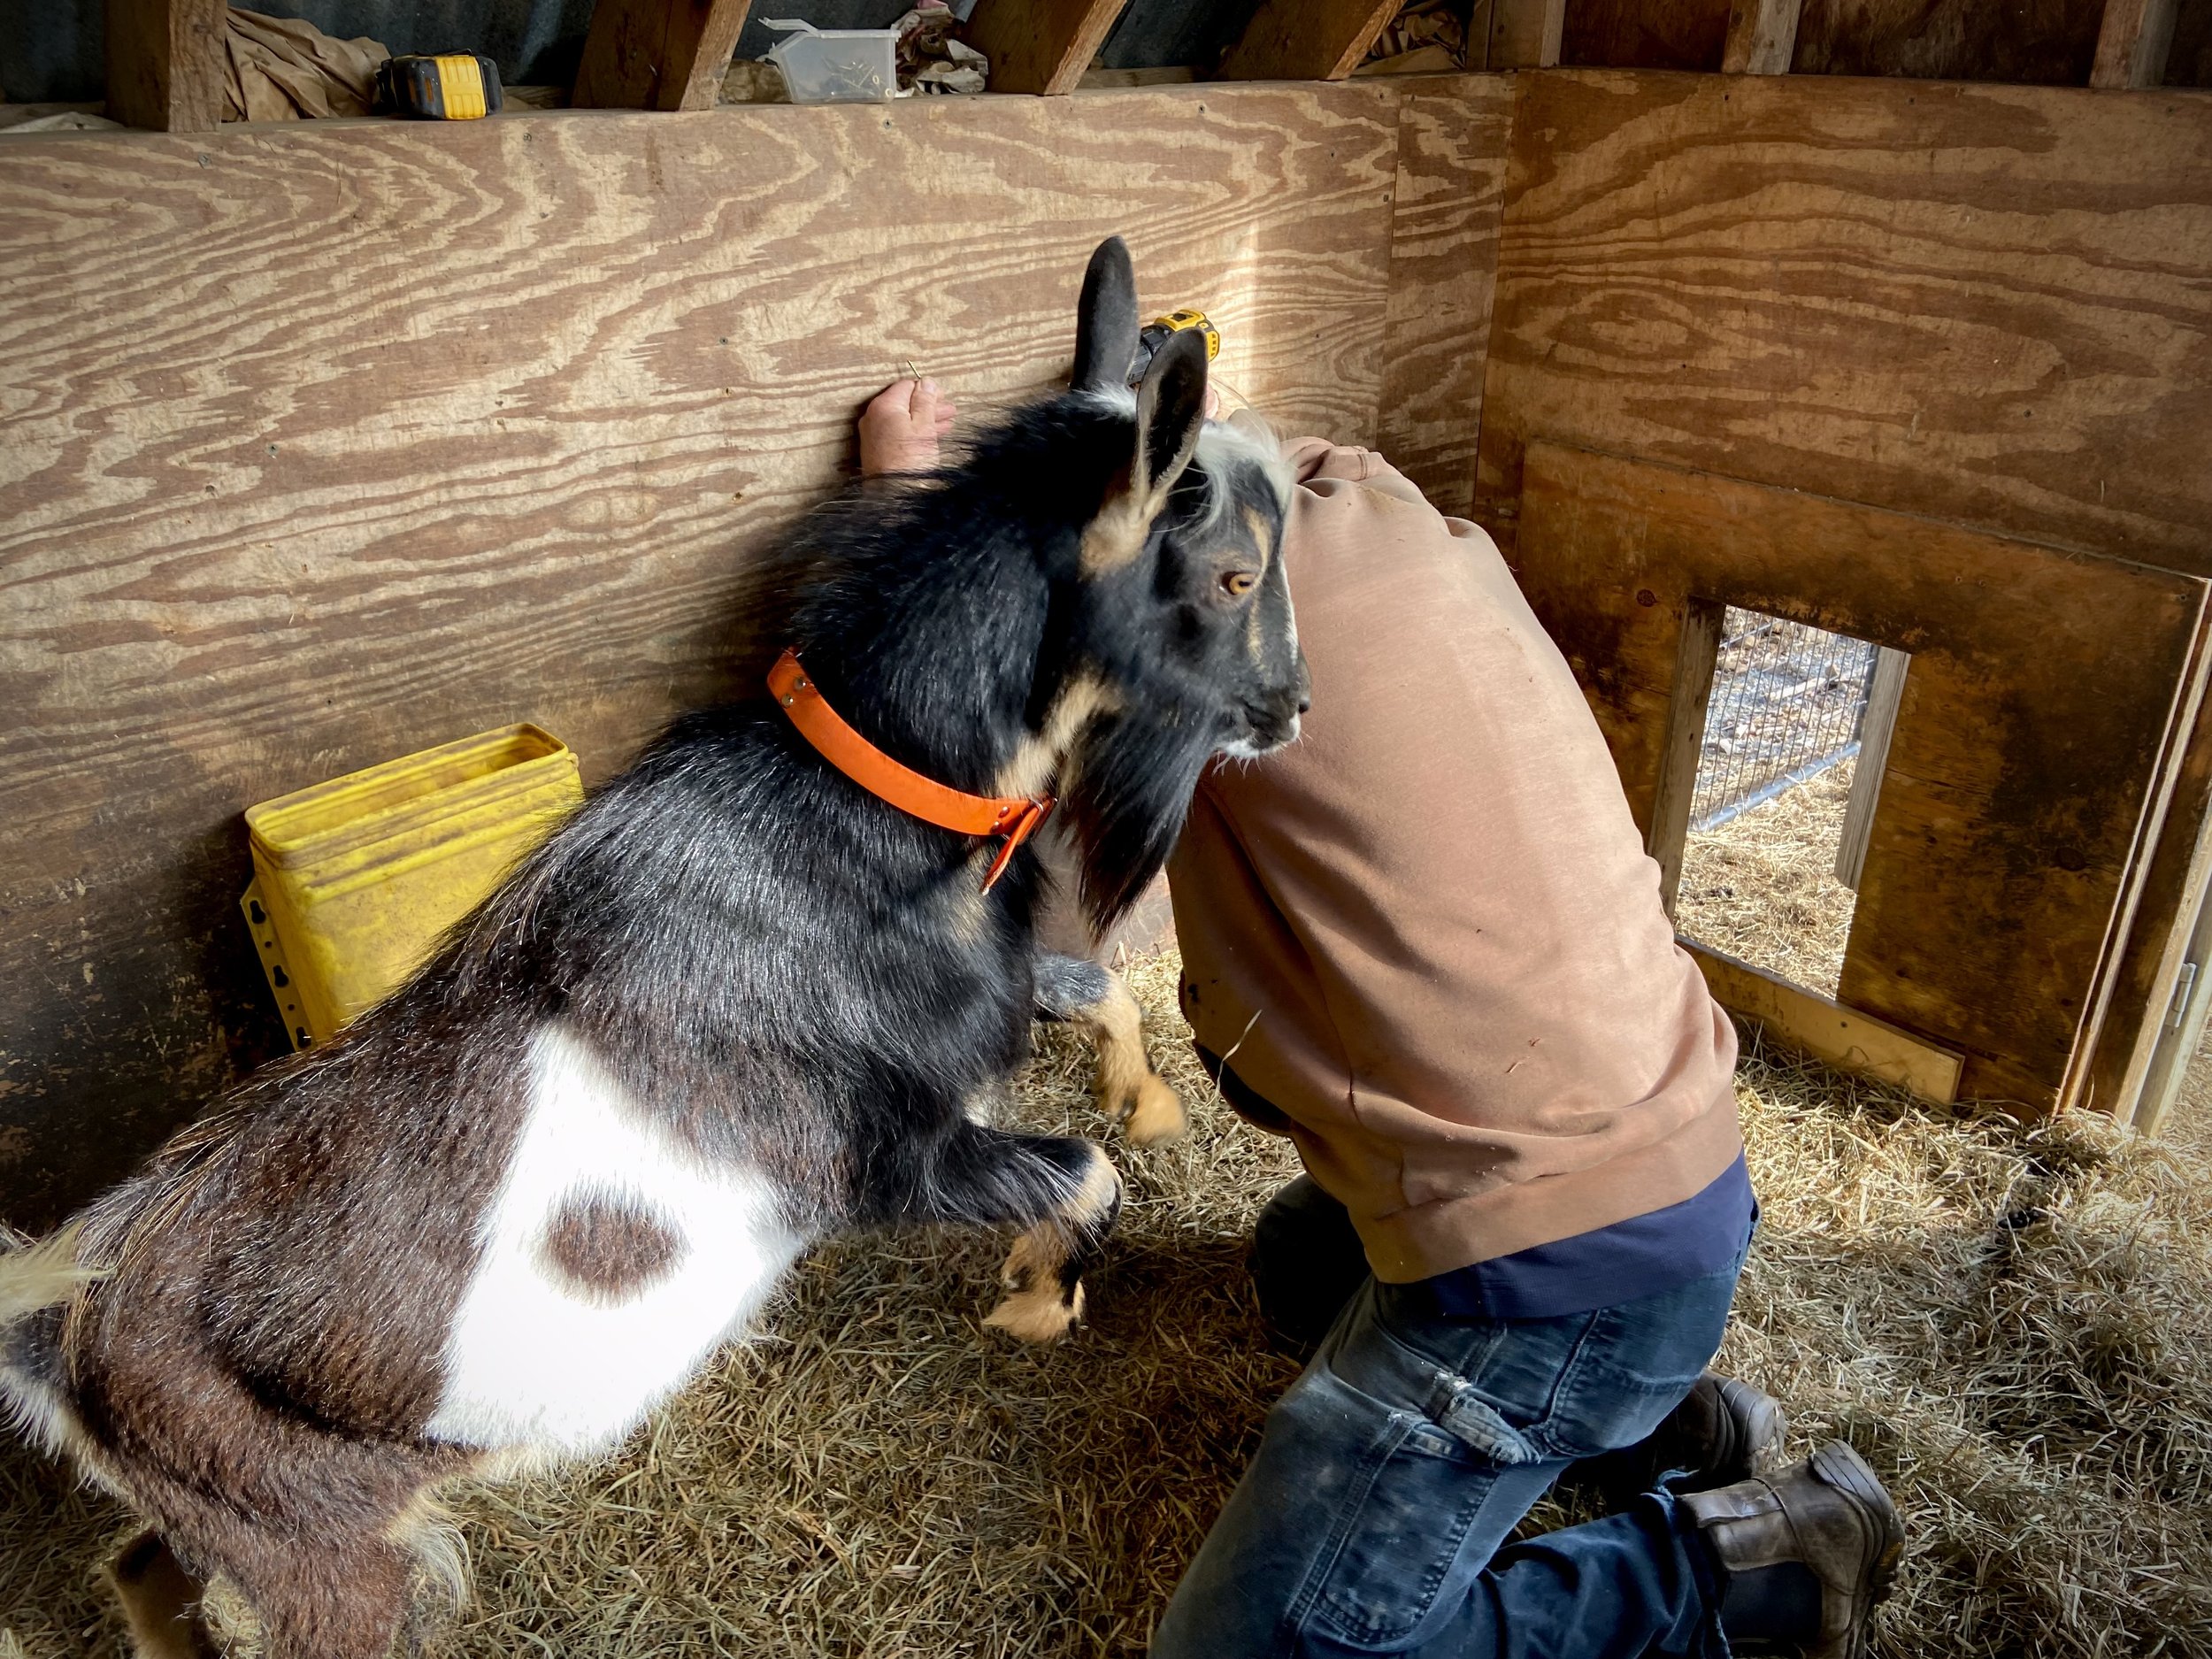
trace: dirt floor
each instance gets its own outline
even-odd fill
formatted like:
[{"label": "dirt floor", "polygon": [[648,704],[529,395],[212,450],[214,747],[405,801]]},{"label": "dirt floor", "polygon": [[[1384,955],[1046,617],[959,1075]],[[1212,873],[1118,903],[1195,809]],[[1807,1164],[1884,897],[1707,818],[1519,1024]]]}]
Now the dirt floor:
[{"label": "dirt floor", "polygon": [[1855,768],[1848,760],[1709,831],[1687,836],[1678,892],[1677,919],[1681,931],[1706,943],[1832,997],[1837,990],[1855,896],[1832,873]]},{"label": "dirt floor", "polygon": [[[1064,1348],[1021,1351],[981,1332],[998,1246],[953,1234],[839,1248],[806,1263],[752,1346],[733,1350],[615,1458],[560,1478],[468,1496],[457,1506],[475,1598],[430,1644],[440,1659],[540,1653],[583,1659],[741,1653],[757,1658],[1132,1655],[1252,1446],[1264,1409],[1294,1372],[1263,1346],[1241,1263],[1249,1217],[1294,1164],[1214,1102],[1181,1048],[1171,956],[1137,965],[1156,1051],[1194,1102],[1191,1140],[1160,1152],[1118,1151],[1133,1194],[1109,1263],[1092,1283],[1093,1324]],[[1765,1216],[1722,1363],[1780,1394],[1794,1415],[1794,1449],[1843,1434],[1892,1482],[1912,1529],[1909,1565],[1876,1647],[1882,1656],[2212,1655],[2212,1068],[2198,1075],[2169,1145],[2137,1141],[2095,1118],[2032,1133],[2000,1118],[1927,1110],[1750,1045],[1740,1079],[1743,1116]],[[127,1523],[117,1509],[12,1445],[0,1452],[0,1656],[120,1653],[97,1570]],[[1092,1128],[1078,1046],[1049,1033],[1020,1109],[1038,1126]]]}]

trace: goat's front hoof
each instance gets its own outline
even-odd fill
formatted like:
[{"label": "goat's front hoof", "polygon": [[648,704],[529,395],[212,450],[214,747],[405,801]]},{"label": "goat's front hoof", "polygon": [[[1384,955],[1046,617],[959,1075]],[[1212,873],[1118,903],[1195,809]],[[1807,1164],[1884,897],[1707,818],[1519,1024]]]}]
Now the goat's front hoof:
[{"label": "goat's front hoof", "polygon": [[1143,1147],[1156,1145],[1181,1137],[1187,1129],[1187,1117],[1180,1099],[1172,1087],[1156,1075],[1148,1075],[1138,1086],[1133,1103],[1121,1122],[1125,1136],[1131,1145]]},{"label": "goat's front hoof", "polygon": [[1040,1345],[1052,1344],[1066,1339],[1081,1321],[1085,1298],[1083,1286],[1079,1281],[1064,1295],[1056,1283],[1033,1289],[1017,1290],[1006,1295],[983,1322],[987,1328],[1002,1330],[1021,1341]]}]

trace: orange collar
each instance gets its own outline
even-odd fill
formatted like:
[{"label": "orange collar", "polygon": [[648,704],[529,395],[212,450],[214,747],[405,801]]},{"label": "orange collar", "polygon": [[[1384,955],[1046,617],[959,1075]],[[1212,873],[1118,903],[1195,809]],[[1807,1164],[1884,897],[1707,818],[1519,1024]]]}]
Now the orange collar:
[{"label": "orange collar", "polygon": [[906,813],[945,829],[976,836],[1004,836],[1007,840],[985,876],[981,889],[987,893],[1005,870],[1014,852],[1045,820],[1056,806],[1054,797],[991,797],[968,794],[935,782],[890,757],[852,728],[831,706],[803,669],[795,649],[786,649],[767,676],[768,687],[802,735],[838,770],[874,795]]}]

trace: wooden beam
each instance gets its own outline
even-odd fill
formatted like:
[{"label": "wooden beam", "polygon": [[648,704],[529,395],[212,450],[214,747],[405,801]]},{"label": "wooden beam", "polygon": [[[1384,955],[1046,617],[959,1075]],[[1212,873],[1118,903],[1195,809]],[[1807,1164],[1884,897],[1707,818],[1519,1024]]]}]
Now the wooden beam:
[{"label": "wooden beam", "polygon": [[2212,1010],[2212,895],[2200,897],[2180,970],[2167,988],[2167,1001],[2160,1006],[2156,1041],[2141,1087],[2126,1118],[2139,1132],[2158,1133],[2179,1095],[2191,1060],[2200,1047]]},{"label": "wooden beam", "polygon": [[111,119],[134,127],[175,132],[214,132],[221,126],[224,106],[227,16],[226,0],[105,0],[106,112]]},{"label": "wooden beam", "polygon": [[991,92],[1057,96],[1074,91],[1126,4],[1126,0],[980,0],[967,25],[967,38],[989,58],[988,88]]},{"label": "wooden beam", "polygon": [[1908,653],[1880,647],[1861,726],[1860,748],[1840,833],[1835,872],[1837,880],[1847,888],[1857,888],[1910,658]]},{"label": "wooden beam", "polygon": [[1560,62],[1567,0],[1495,0],[1491,14],[1486,66],[1492,70],[1555,66]]},{"label": "wooden beam", "polygon": [[1399,8],[1398,0],[1264,0],[1224,60],[1217,75],[1223,80],[1341,80],[1357,67]]},{"label": "wooden beam", "polygon": [[2106,0],[2089,84],[2099,88],[2149,88],[2163,83],[2178,7],[2177,0]]},{"label": "wooden beam", "polygon": [[1673,917],[1726,606],[1718,602],[1693,596],[1686,601],[1678,649],[1663,752],[1647,839],[1647,850],[1661,868],[1661,898],[1670,918]]},{"label": "wooden beam", "polygon": [[597,0],[571,97],[576,107],[695,111],[714,108],[749,10],[749,0]]},{"label": "wooden beam", "polygon": [[1963,1056],[1871,1016],[1856,1010],[1728,955],[1683,937],[1678,941],[1698,964],[1715,1000],[1732,1012],[1759,1022],[1773,1035],[1836,1068],[1903,1087],[1934,1103],[1957,1101]]},{"label": "wooden beam", "polygon": [[1722,61],[1723,73],[1768,75],[1788,73],[1793,55],[1802,0],[1732,0]]}]

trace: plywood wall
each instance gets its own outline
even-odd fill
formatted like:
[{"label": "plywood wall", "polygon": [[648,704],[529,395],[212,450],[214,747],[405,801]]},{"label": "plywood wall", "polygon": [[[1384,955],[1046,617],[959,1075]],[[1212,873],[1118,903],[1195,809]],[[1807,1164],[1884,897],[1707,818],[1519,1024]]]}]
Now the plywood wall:
[{"label": "plywood wall", "polygon": [[1223,378],[1286,423],[1385,448],[1447,508],[1473,510],[1511,542],[1526,444],[1543,438],[2212,574],[2212,100],[2185,95],[1567,70],[1529,74],[916,102],[882,110],[736,109],[691,115],[567,112],[431,129],[386,123],[12,139],[0,153],[0,1217],[35,1226],[119,1170],[280,1040],[234,905],[246,870],[239,810],[252,801],[485,726],[534,717],[571,739],[603,776],[674,709],[728,692],[726,603],[747,551],[844,477],[856,407],[910,357],[979,410],[1063,373],[1081,259],[1108,230],[1131,237],[1149,301],[1204,303],[1226,327]]},{"label": "plywood wall", "polygon": [[[1148,302],[1202,303],[1225,326],[1224,376],[1292,425],[1403,447],[1440,488],[1468,491],[1481,365],[1436,343],[1485,335],[1509,83],[1452,82],[1201,88],[1037,99],[919,100],[887,108],[521,115],[468,126],[305,123],[188,138],[131,134],[10,139],[0,164],[0,403],[10,423],[0,466],[0,1217],[34,1226],[120,1170],[280,1038],[234,903],[248,872],[239,811],[254,801],[497,723],[534,718],[566,737],[603,776],[676,709],[726,694],[726,604],[748,550],[845,476],[856,409],[910,357],[978,414],[1064,374],[1082,261],[1106,233],[1129,237]],[[1391,311],[1393,267],[1429,284],[1432,304]],[[1382,411],[1387,361],[1425,370]],[[1401,107],[1417,130],[1401,161]]]},{"label": "plywood wall", "polygon": [[1482,436],[1479,513],[1510,539],[1519,490],[1521,450],[1531,434],[2212,574],[2212,99],[2189,95],[1780,77],[1696,76],[1586,71],[1526,77],[1516,113]]}]

